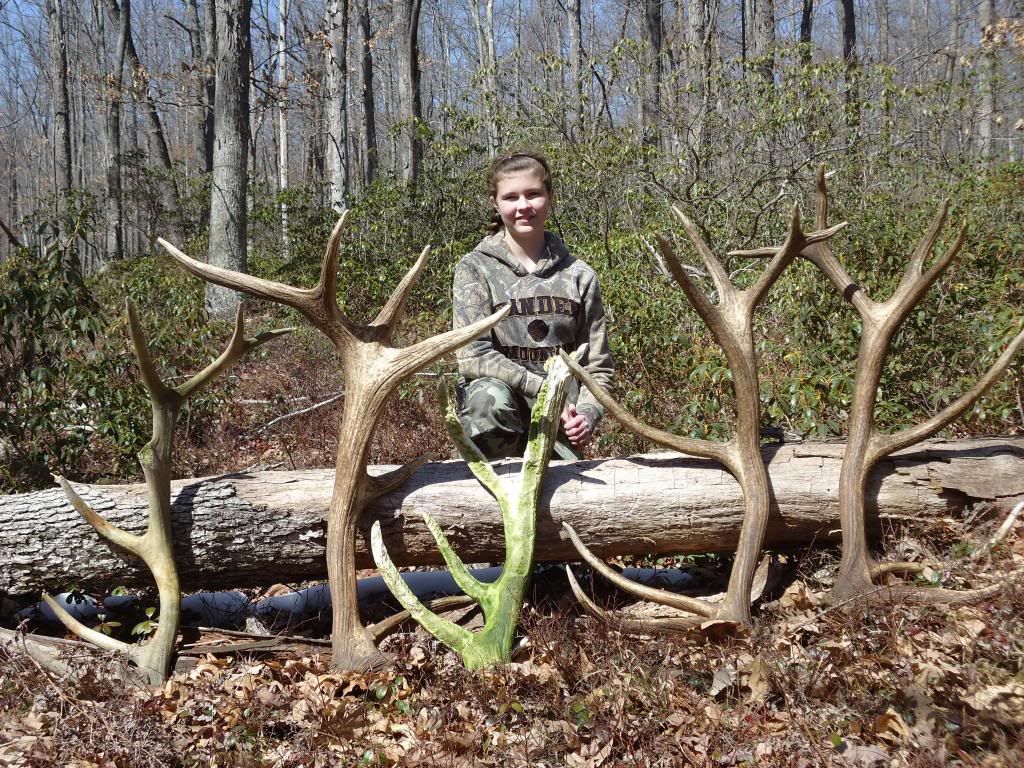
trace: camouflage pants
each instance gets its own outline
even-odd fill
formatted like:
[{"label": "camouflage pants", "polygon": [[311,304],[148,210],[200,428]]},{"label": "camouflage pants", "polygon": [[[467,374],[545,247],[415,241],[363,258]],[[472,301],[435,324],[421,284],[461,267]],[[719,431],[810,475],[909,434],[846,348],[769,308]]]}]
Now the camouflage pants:
[{"label": "camouflage pants", "polygon": [[[495,378],[483,377],[459,384],[459,415],[465,429],[484,456],[491,460],[507,457],[521,457],[525,449],[529,431],[531,410],[535,399],[516,392],[506,383]],[[562,459],[577,460],[583,457],[570,443],[561,428],[554,449],[555,455]],[[570,400],[574,400],[579,389],[573,386],[570,390]]]}]

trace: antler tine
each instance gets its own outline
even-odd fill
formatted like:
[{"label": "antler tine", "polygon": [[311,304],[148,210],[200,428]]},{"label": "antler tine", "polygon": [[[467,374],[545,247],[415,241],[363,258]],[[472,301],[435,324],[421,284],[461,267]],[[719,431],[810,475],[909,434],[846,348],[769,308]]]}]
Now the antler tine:
[{"label": "antler tine", "polygon": [[398,364],[394,374],[400,378],[410,373],[421,369],[443,355],[454,350],[480,335],[498,323],[511,311],[511,307],[507,305],[498,311],[487,317],[472,324],[437,335],[400,350],[397,356]]},{"label": "antler tine", "polygon": [[910,300],[915,303],[944,273],[959,253],[966,239],[967,225],[963,224],[958,231],[956,239],[947,249],[924,273],[910,291],[910,295],[915,298]]},{"label": "antler tine", "polygon": [[[691,276],[683,267],[668,240],[658,234],[657,239],[659,247],[671,275],[680,286],[694,308],[704,321],[710,325],[717,320],[719,313],[718,309],[708,298],[702,289],[696,284]],[[714,325],[711,330],[716,330]]]},{"label": "antler tine", "polygon": [[927,230],[913,251],[910,261],[907,267],[905,279],[920,276],[926,259],[932,251],[946,221],[950,205],[950,198],[945,198],[932,220]]},{"label": "antler tine", "polygon": [[443,643],[453,648],[469,643],[472,639],[472,633],[464,628],[431,612],[416,596],[402,578],[388,553],[383,541],[380,522],[376,520],[371,529],[371,550],[380,573],[390,590],[405,610],[409,611],[410,615]]},{"label": "antler tine", "polygon": [[683,226],[688,236],[704,262],[710,274],[720,296],[734,290],[726,270],[707,244],[691,219],[677,206],[672,206],[672,212]]},{"label": "antler tine", "polygon": [[707,617],[714,615],[715,608],[700,600],[636,583],[618,573],[590,551],[572,527],[567,523],[563,522],[562,526],[576,550],[584,561],[617,587],[628,593],[645,600]]},{"label": "antler tine", "polygon": [[[374,641],[378,643],[394,632],[404,623],[413,618],[410,612],[404,609],[399,612],[367,627],[368,631],[373,635]],[[474,604],[473,599],[466,595],[458,595],[449,597],[437,598],[426,603],[425,607],[433,613],[439,613],[460,608]]]},{"label": "antler tine", "polygon": [[827,227],[829,203],[826,184],[825,164],[823,162],[818,165],[816,176],[816,195],[815,218],[815,228],[821,230]]},{"label": "antler tine", "polygon": [[292,332],[295,328],[287,328],[264,332],[252,339],[245,339],[244,305],[240,302],[236,309],[235,326],[231,337],[225,349],[218,358],[175,390],[183,398],[187,398],[207,385],[238,360],[252,350],[270,341]]},{"label": "antler tine", "polygon": [[786,239],[758,280],[746,291],[748,311],[752,311],[760,302],[771,287],[796,257],[807,241],[801,226],[801,214],[799,204],[794,204],[791,214],[791,220]]},{"label": "antler tine", "polygon": [[132,646],[114,638],[106,635],[99,631],[86,626],[68,612],[51,596],[47,593],[43,593],[42,598],[53,611],[64,626],[72,633],[86,641],[104,650],[124,653],[130,658],[134,659],[136,655]]},{"label": "antler tine", "polygon": [[877,461],[894,452],[925,439],[949,424],[974,404],[1002,375],[1024,345],[1024,328],[1010,343],[990,369],[979,380],[974,387],[937,414],[921,423],[892,434],[886,435],[875,433],[871,441],[871,461]]},{"label": "antler tine", "polygon": [[134,554],[138,555],[141,541],[141,537],[127,532],[108,521],[92,509],[90,505],[81,498],[64,477],[60,476],[54,476],[74,509],[102,536],[117,546]]},{"label": "antler tine", "polygon": [[485,489],[497,500],[507,499],[506,487],[489,462],[467,433],[458,415],[447,384],[443,379],[439,379],[437,387],[438,396],[448,433],[469,469]]},{"label": "antler tine", "polygon": [[407,297],[417,282],[427,262],[431,247],[426,245],[417,260],[400,282],[385,305],[370,325],[375,326],[383,326],[386,330],[386,340],[390,340],[401,317]]},{"label": "antler tine", "polygon": [[487,590],[485,586],[471,574],[464,563],[455,552],[441,527],[428,512],[424,510],[421,515],[425,523],[433,536],[455,582],[464,593],[479,603],[485,602]]},{"label": "antler tine", "polygon": [[622,618],[600,607],[583,591],[570,567],[566,565],[567,580],[574,595],[588,613],[595,618],[608,624],[613,628],[628,634],[642,634],[660,632],[677,632],[688,631],[700,626],[704,623],[705,619],[696,617],[692,618],[638,619]]},{"label": "antler tine", "polygon": [[130,298],[126,298],[126,309],[129,327],[129,333],[138,363],[143,384],[153,400],[162,402],[176,394],[173,390],[165,385],[157,372],[143,331],[134,304]]},{"label": "antler tine", "polygon": [[583,368],[561,350],[560,354],[573,373],[604,407],[609,413],[631,431],[653,442],[684,454],[712,459],[730,467],[730,454],[725,444],[707,440],[683,437],[651,426],[634,416],[616,400]]},{"label": "antler tine", "polygon": [[429,462],[437,460],[438,456],[433,453],[426,453],[401,466],[396,469],[373,477],[367,473],[365,489],[365,496],[368,501],[376,499],[391,492],[399,487],[420,468]]},{"label": "antler tine", "polygon": [[327,322],[339,326],[343,334],[349,336],[354,335],[354,325],[340,310],[337,303],[337,277],[341,243],[351,211],[347,209],[342,211],[332,231],[322,260],[320,277],[317,286],[310,292]]},{"label": "antler tine", "polygon": [[218,267],[192,259],[166,240],[159,238],[157,242],[187,271],[205,281],[246,293],[255,297],[292,307],[309,319],[311,323],[333,339],[337,319],[321,304],[319,287],[312,289],[300,289],[280,283]]}]

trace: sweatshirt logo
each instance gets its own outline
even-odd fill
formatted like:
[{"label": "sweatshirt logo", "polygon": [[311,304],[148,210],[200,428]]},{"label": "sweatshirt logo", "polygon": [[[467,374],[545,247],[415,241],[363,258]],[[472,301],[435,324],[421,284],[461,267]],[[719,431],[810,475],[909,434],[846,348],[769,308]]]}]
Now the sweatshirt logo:
[{"label": "sweatshirt logo", "polygon": [[531,321],[527,328],[528,333],[533,340],[539,342],[543,340],[549,333],[549,326],[544,320],[538,319]]},{"label": "sweatshirt logo", "polygon": [[[580,313],[580,303],[565,297],[545,295],[545,296],[526,297],[517,299],[513,298],[507,303],[512,307],[508,317],[546,315],[554,314],[572,317],[578,317]],[[492,306],[492,311],[497,311],[506,306],[505,302]]]}]

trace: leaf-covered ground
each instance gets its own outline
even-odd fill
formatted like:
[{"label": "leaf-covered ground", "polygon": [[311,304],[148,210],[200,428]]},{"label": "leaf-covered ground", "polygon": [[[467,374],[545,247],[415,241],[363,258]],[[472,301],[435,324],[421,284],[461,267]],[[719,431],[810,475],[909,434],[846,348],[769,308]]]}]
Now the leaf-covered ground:
[{"label": "leaf-covered ground", "polygon": [[370,675],[336,675],[327,670],[327,657],[206,658],[156,691],[123,685],[108,658],[97,655],[76,662],[85,673],[75,682],[46,671],[14,647],[0,650],[0,766],[321,766],[352,765],[451,766],[898,766],[1018,766],[1024,764],[1024,585],[1008,576],[1024,564],[1024,539],[1012,534],[995,552],[933,576],[960,587],[980,574],[1005,574],[1008,586],[999,597],[973,607],[944,608],[889,604],[881,608],[827,607],[820,595],[836,564],[808,556],[794,580],[760,611],[753,632],[742,638],[628,637],[574,611],[568,602],[550,610],[527,609],[523,626],[526,639],[517,663],[491,671],[467,672],[454,654],[417,633],[394,635],[384,647],[395,655],[395,668]]}]

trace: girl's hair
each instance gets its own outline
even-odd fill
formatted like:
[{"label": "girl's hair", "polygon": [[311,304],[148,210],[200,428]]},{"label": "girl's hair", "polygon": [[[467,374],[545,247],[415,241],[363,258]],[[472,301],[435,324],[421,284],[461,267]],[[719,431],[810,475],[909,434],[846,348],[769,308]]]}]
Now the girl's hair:
[{"label": "girl's hair", "polygon": [[[509,154],[497,157],[489,165],[486,176],[487,193],[490,198],[496,197],[498,184],[501,179],[507,176],[527,171],[536,171],[540,176],[549,195],[553,193],[552,175],[546,158],[538,152],[530,150],[518,150]],[[485,234],[489,235],[496,234],[503,226],[501,218],[496,208],[492,212],[490,219],[484,227]]]}]

